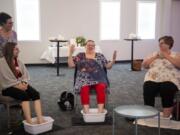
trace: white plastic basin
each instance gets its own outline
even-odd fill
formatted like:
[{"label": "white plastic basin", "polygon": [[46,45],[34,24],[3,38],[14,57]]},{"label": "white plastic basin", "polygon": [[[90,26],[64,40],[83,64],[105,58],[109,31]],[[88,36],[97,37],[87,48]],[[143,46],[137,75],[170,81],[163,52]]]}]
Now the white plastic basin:
[{"label": "white plastic basin", "polygon": [[104,122],[105,120],[105,115],[107,114],[107,110],[103,110],[105,111],[102,113],[98,113],[98,109],[96,108],[91,108],[90,110],[89,108],[89,113],[84,113],[82,109],[81,112],[82,116],[83,115],[84,122],[90,123],[91,122]]},{"label": "white plastic basin", "polygon": [[[28,123],[24,120],[23,122],[25,131],[29,133],[34,135],[46,132],[52,130],[54,119],[50,118],[52,117],[44,116],[44,118],[46,122],[41,124],[33,124],[33,125]],[[35,118],[32,118],[32,121],[35,121],[36,120],[36,116]]]}]

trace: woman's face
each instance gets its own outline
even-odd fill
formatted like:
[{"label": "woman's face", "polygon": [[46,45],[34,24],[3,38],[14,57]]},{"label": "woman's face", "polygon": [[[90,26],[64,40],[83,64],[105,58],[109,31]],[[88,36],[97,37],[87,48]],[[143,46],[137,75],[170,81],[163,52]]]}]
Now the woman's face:
[{"label": "woman's face", "polygon": [[159,41],[159,47],[161,51],[169,51],[170,50],[169,46],[170,47],[169,45],[165,43],[163,39]]},{"label": "woman's face", "polygon": [[4,25],[3,26],[5,29],[9,31],[12,30],[13,24],[12,19],[8,19]]},{"label": "woman's face", "polygon": [[87,42],[86,46],[85,46],[87,51],[95,51],[95,43],[91,41],[89,42]]},{"label": "woman's face", "polygon": [[13,51],[13,55],[14,57],[18,57],[20,51],[19,50],[18,46],[16,45]]}]

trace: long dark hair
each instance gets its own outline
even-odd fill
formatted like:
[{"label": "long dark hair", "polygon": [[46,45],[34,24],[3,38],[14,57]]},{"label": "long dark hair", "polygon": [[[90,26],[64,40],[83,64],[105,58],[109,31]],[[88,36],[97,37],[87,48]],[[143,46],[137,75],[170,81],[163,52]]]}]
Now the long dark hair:
[{"label": "long dark hair", "polygon": [[13,52],[15,47],[16,47],[17,43],[11,42],[7,42],[4,47],[3,50],[3,54],[5,58],[8,65],[12,71],[15,76],[16,76],[17,72],[16,71],[15,66],[13,62],[14,58],[14,56]]}]

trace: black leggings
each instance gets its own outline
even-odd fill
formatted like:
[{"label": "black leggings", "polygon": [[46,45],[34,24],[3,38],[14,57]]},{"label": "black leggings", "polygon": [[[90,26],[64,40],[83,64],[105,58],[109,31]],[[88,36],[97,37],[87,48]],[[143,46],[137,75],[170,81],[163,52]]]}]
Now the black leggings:
[{"label": "black leggings", "polygon": [[5,96],[9,96],[15,99],[22,101],[29,101],[33,100],[32,101],[40,99],[40,95],[38,91],[36,91],[33,87],[32,88],[29,84],[27,90],[24,91],[17,88],[13,87],[8,88],[2,91],[2,95]]},{"label": "black leggings", "polygon": [[155,96],[156,98],[157,94],[160,94],[162,100],[162,104],[163,108],[168,108],[173,106],[174,102],[173,103],[174,99],[174,96],[176,92],[177,90],[178,92],[178,89],[176,85],[174,83],[170,82],[166,81],[168,82],[160,82],[146,81],[144,84],[143,88],[144,90],[144,94],[143,92],[144,98],[144,104],[147,105],[154,106],[155,102]]}]

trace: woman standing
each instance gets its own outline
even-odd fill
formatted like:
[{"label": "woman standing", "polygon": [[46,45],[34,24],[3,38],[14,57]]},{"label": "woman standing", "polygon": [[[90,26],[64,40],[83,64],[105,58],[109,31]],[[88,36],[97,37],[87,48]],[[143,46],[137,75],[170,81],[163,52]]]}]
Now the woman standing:
[{"label": "woman standing", "polygon": [[16,32],[12,30],[13,25],[12,18],[11,16],[6,13],[2,12],[0,14],[0,57],[4,56],[3,55],[2,51],[4,46],[7,42],[13,42],[17,43],[17,36]]}]

